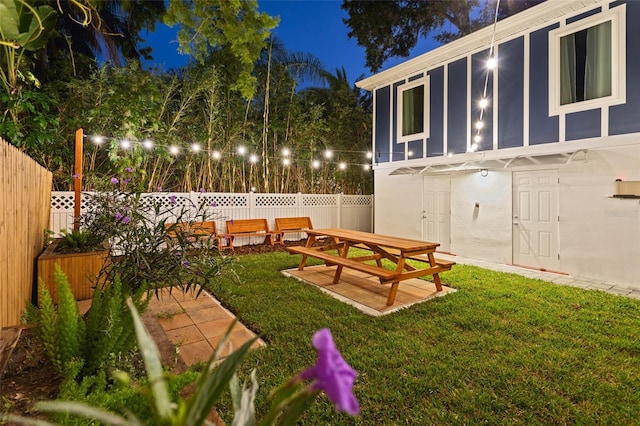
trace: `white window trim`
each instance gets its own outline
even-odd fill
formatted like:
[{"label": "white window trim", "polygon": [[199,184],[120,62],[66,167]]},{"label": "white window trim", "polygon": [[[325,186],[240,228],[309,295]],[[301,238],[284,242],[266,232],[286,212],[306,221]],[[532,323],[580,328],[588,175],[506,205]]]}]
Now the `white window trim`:
[{"label": "white window trim", "polygon": [[[396,100],[397,112],[396,121],[397,143],[403,143],[429,138],[429,75],[427,74],[423,77],[402,85],[396,87]],[[403,92],[414,88],[421,85],[424,85],[424,115],[423,119],[424,127],[424,132],[403,136],[402,133],[402,119],[403,115],[402,98]]]},{"label": "white window trim", "polygon": [[[588,110],[613,105],[626,103],[626,3],[609,10],[580,20],[549,32],[549,116]],[[612,94],[608,96],[569,104],[560,105],[560,38],[611,20],[612,59]]]}]

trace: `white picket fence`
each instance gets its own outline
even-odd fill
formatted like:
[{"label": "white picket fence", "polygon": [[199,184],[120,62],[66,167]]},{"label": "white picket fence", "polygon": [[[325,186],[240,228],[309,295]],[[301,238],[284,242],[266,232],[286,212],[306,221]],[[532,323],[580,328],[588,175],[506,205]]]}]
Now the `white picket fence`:
[{"label": "white picket fence", "polygon": [[[142,195],[144,199],[152,203],[159,203],[169,212],[173,209],[190,208],[197,206],[205,206],[208,214],[216,220],[219,232],[226,233],[226,220],[237,219],[266,218],[271,228],[275,229],[275,217],[293,217],[306,216],[310,217],[314,228],[342,228],[369,232],[373,232],[373,195],[354,195],[332,194],[328,195],[308,194],[226,193],[209,193],[191,192],[189,193],[147,193]],[[74,192],[65,192],[57,191],[52,193],[51,204],[50,229],[58,236],[61,229],[73,229]],[[90,208],[90,193],[82,193],[81,211]],[[256,244],[262,240],[254,238],[237,239],[237,245]],[[303,239],[304,235],[288,234],[287,239],[292,240]],[[166,217],[168,222],[175,221],[170,212]]]}]

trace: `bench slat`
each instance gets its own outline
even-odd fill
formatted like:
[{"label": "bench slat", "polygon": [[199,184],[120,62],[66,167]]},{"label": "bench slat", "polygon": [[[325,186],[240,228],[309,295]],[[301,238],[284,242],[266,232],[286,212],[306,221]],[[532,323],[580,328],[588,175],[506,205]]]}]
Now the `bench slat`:
[{"label": "bench slat", "polygon": [[295,246],[297,247],[288,247],[287,250],[292,254],[300,254],[324,260],[327,265],[340,265],[376,276],[386,281],[393,280],[401,275],[394,271],[380,268],[374,265],[367,264],[348,258],[344,258],[311,248]]}]

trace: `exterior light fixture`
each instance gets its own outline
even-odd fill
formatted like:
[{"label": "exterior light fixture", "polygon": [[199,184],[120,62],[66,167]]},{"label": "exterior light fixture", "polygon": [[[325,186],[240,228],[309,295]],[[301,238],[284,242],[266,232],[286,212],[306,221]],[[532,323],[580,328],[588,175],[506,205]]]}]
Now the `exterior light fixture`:
[{"label": "exterior light fixture", "polygon": [[488,175],[488,170],[483,168],[484,169],[480,169],[480,175],[483,177],[487,177]]}]

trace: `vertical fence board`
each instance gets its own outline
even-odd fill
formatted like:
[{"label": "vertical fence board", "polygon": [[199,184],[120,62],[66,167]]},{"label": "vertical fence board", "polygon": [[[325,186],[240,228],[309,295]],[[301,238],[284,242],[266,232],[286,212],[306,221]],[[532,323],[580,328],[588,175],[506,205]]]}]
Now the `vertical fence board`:
[{"label": "vertical fence board", "polygon": [[44,232],[50,221],[52,174],[13,146],[0,139],[0,197],[5,203],[0,209],[0,327],[18,325],[26,302],[31,300],[35,271],[35,264],[44,244]]}]

